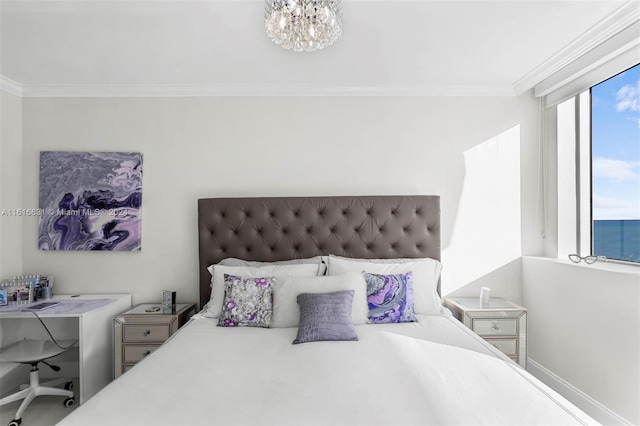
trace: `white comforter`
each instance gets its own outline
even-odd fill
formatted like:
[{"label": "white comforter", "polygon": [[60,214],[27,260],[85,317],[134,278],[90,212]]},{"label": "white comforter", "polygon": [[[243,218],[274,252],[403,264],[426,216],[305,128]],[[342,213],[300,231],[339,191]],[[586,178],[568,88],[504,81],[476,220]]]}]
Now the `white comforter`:
[{"label": "white comforter", "polygon": [[59,424],[66,425],[301,425],[306,424],[339,425],[479,424],[496,425],[540,424],[545,425],[596,424],[593,420],[484,342],[449,316],[418,316],[419,323],[357,326],[358,342],[320,342],[292,345],[297,329],[218,328],[214,319],[193,320],[162,347],[72,413]]}]

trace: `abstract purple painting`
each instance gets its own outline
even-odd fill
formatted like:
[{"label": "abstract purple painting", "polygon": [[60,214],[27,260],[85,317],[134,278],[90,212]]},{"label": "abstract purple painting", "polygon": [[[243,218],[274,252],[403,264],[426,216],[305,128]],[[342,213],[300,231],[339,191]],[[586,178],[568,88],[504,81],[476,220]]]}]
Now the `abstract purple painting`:
[{"label": "abstract purple painting", "polygon": [[140,210],[142,198],[142,154],[129,152],[93,152],[43,151],[40,156],[39,231],[39,248],[45,250],[141,251],[141,223]]}]

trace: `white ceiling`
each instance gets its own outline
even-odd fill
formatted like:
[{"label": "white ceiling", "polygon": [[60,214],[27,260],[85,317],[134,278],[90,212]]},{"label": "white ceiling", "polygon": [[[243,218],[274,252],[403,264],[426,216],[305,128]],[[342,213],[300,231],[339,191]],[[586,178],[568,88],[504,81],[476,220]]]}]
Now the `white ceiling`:
[{"label": "white ceiling", "polygon": [[619,0],[568,1],[480,0],[463,1],[401,0],[344,0],[343,36],[336,44],[318,52],[291,52],[273,44],[263,32],[263,0],[153,1],[58,1],[2,0],[0,4],[0,75],[28,95],[90,95],[95,92],[127,93],[145,95],[155,92],[167,94],[406,94],[478,94],[509,95],[527,90],[545,74],[544,66],[556,67],[576,53],[593,34],[602,34],[612,19],[604,20],[621,6],[639,8],[640,2]]}]

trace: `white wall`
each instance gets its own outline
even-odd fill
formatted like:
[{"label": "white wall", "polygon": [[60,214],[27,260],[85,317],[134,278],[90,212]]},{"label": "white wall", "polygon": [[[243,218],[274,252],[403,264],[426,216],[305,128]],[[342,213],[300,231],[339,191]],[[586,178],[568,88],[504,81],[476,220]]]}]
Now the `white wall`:
[{"label": "white wall", "polygon": [[[54,275],[56,291],[67,293],[98,292],[132,292],[134,303],[158,300],[162,289],[177,289],[179,301],[197,300],[197,199],[202,197],[373,194],[439,194],[442,198],[442,230],[445,270],[463,267],[476,273],[443,282],[444,295],[490,274],[479,259],[464,255],[445,256],[453,234],[461,241],[474,239],[474,227],[465,226],[458,214],[466,176],[465,153],[488,141],[497,140],[505,132],[511,135],[507,143],[519,145],[515,153],[523,157],[522,175],[522,198],[514,201],[523,205],[521,223],[534,222],[536,201],[537,103],[529,93],[518,98],[328,98],[127,98],[23,99],[23,187],[25,207],[37,206],[39,155],[40,150],[106,150],[139,151],[144,154],[142,225],[142,251],[138,253],[76,252],[38,251],[37,246],[37,219],[23,218],[23,261],[25,273]],[[506,261],[493,283],[494,295],[507,294],[520,299],[520,260]],[[468,199],[485,201],[473,219],[486,218],[489,226],[499,207],[500,196],[487,187],[474,187]],[[528,227],[513,237],[527,254],[541,254],[542,243]],[[505,250],[499,241],[489,239],[483,243],[483,251],[499,255]],[[512,259],[512,245],[504,259]]]},{"label": "white wall", "polygon": [[[628,404],[639,394],[626,384],[635,377],[619,374],[626,368],[636,368],[628,355],[638,358],[637,341],[617,337],[610,341],[605,329],[618,330],[637,320],[637,287],[628,286],[629,277],[612,272],[595,273],[552,263],[522,259],[518,255],[555,255],[557,222],[555,178],[555,146],[552,141],[545,154],[548,176],[547,199],[539,199],[538,104],[529,93],[517,98],[194,98],[23,99],[22,172],[23,207],[37,207],[39,155],[40,150],[108,150],[141,151],[144,159],[141,253],[47,252],[37,250],[37,218],[21,218],[23,272],[55,275],[57,292],[132,292],[135,303],[158,300],[162,289],[177,289],[179,301],[197,301],[197,229],[196,200],[201,197],[372,194],[438,194],[442,196],[443,294],[476,296],[481,285],[493,288],[492,294],[523,303],[529,310],[529,352],[535,363],[638,424],[640,420]],[[590,359],[595,346],[610,346],[595,350],[595,354],[617,353],[616,366],[606,366],[608,385],[600,390],[598,367],[607,361]],[[487,160],[487,172],[498,166],[513,179],[519,178],[519,185],[502,185],[495,192],[490,174],[481,173]],[[500,161],[504,145],[509,158],[520,155],[519,172]],[[583,330],[576,333],[574,322],[593,325],[600,335]],[[543,227],[542,200],[548,208],[547,224]],[[500,226],[504,219],[509,221],[508,232]],[[512,228],[517,221],[521,229],[513,235]],[[487,266],[487,256],[500,262]],[[519,144],[519,154],[513,153],[514,144]],[[489,229],[497,238],[483,235]],[[519,191],[520,202],[511,199]],[[603,309],[603,315],[594,314],[595,309]],[[20,244],[19,233],[13,243]]]},{"label": "white wall", "polygon": [[[637,268],[632,266],[623,268],[618,265],[576,265],[567,260],[559,260],[525,257],[523,261],[523,303],[528,309],[528,357],[535,363],[528,369],[550,384],[598,420],[606,424],[617,423],[621,420],[607,410],[612,410],[633,424],[640,424],[640,319],[640,281]],[[554,383],[554,375],[576,388],[567,392],[566,383]],[[604,409],[589,399],[594,400],[608,408]]]},{"label": "white wall", "polygon": [[22,188],[21,184],[22,174],[22,99],[0,89],[0,279],[22,274],[22,228],[23,218],[15,215],[18,211],[24,207],[22,203]]},{"label": "white wall", "polygon": [[[0,279],[13,277],[22,273],[22,224],[23,218],[12,214],[23,207],[21,190],[22,166],[22,99],[0,89]],[[19,376],[24,377],[29,367],[19,368],[14,364],[0,363],[0,376],[3,382]],[[0,323],[0,343],[6,332]],[[3,385],[0,389],[0,394],[4,394],[9,388]]]},{"label": "white wall", "polygon": [[[566,258],[567,251],[576,251],[575,177],[566,171],[573,170],[573,157],[567,153],[567,146],[558,147],[558,143],[573,145],[572,137],[562,126],[574,127],[573,120],[567,120],[558,106],[544,110],[546,123],[544,165],[547,185],[545,191],[546,220],[544,244],[545,259],[522,258],[522,303],[528,310],[528,323],[529,371],[604,424],[640,423],[640,270],[638,266],[599,262],[593,265],[575,265]],[[566,201],[574,199],[573,209]]]},{"label": "white wall", "polygon": [[[452,292],[452,296],[477,295],[481,286],[485,285],[501,296],[520,304],[519,279],[508,278],[510,273],[519,273],[522,244],[520,141],[521,137],[520,126],[515,126],[463,152],[465,173],[455,219],[455,226],[448,244],[443,251],[443,262],[448,266],[443,275],[444,283],[474,283]],[[507,277],[500,277],[506,273]]]}]

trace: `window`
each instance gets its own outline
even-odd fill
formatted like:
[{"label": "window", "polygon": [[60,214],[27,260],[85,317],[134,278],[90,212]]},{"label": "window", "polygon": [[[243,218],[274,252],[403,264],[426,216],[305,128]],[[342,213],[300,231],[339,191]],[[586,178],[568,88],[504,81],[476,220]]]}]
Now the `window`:
[{"label": "window", "polygon": [[640,263],[640,64],[631,68],[605,81],[590,88],[591,132],[590,166],[583,168],[591,170],[591,254],[618,260]]},{"label": "window", "polygon": [[[545,254],[564,259],[570,254],[603,256],[640,266],[640,74],[638,34],[638,22],[627,25],[598,46],[536,83],[533,94],[540,99],[541,158],[540,171],[540,190],[543,207],[541,225]],[[626,7],[620,10],[621,16],[628,15]]]}]

